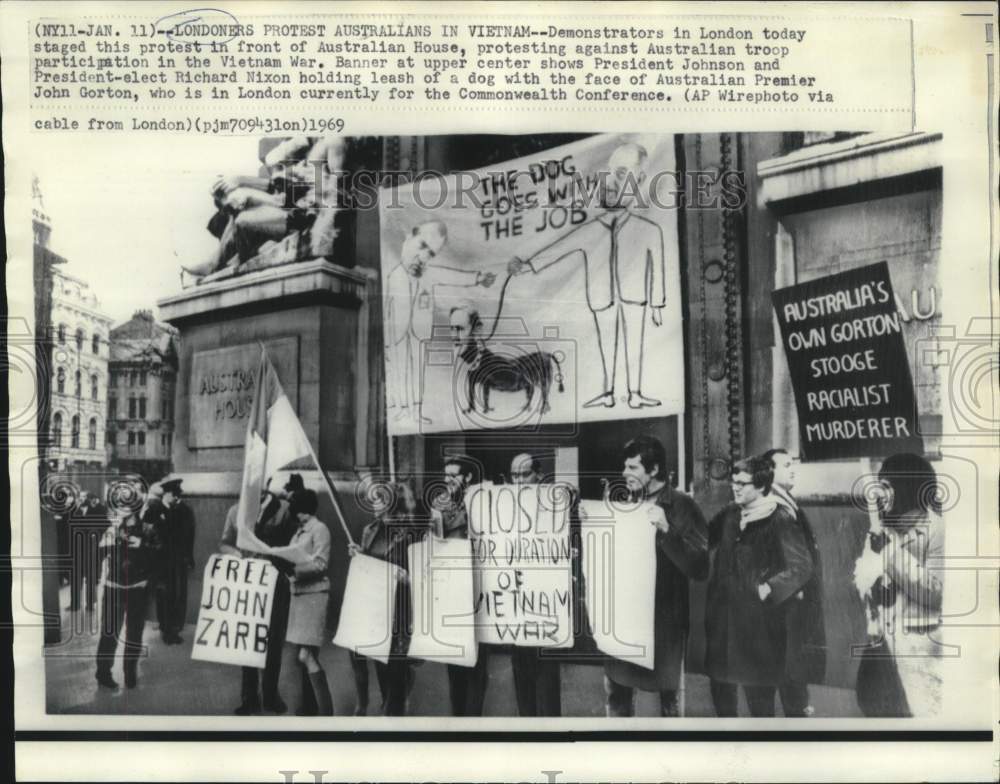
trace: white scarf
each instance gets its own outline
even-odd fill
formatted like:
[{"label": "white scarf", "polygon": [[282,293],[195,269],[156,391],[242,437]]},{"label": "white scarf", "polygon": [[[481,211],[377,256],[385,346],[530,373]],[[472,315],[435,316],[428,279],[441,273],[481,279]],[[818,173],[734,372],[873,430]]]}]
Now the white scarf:
[{"label": "white scarf", "polygon": [[798,506],[788,491],[776,485],[772,485],[771,491],[770,495],[774,497],[777,503],[785,507],[795,516],[797,516],[798,510]]},{"label": "white scarf", "polygon": [[776,510],[778,503],[771,495],[757,497],[757,499],[744,506],[740,507],[741,514],[740,521],[740,531],[744,530],[749,523],[767,518]]}]

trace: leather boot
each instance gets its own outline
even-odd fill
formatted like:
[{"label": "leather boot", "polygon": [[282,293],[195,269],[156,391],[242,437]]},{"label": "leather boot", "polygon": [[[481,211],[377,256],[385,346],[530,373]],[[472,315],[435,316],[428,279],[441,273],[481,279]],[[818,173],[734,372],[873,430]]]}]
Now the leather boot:
[{"label": "leather boot", "polygon": [[323,669],[317,672],[309,673],[309,677],[314,694],[317,707],[317,715],[322,716],[334,716],[332,701],[327,680]]}]

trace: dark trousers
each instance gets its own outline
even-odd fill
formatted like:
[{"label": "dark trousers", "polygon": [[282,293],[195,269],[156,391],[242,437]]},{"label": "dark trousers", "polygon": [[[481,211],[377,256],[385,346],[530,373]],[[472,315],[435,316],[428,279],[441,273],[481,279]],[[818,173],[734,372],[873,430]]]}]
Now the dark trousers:
[{"label": "dark trousers", "polygon": [[412,686],[413,670],[410,661],[405,658],[390,658],[389,663],[375,662],[375,669],[382,699],[382,713],[386,716],[402,716],[406,714],[407,699]]},{"label": "dark trousers", "polygon": [[170,564],[162,575],[158,583],[156,593],[156,602],[157,616],[161,634],[169,636],[179,633],[185,626],[188,584],[188,571],[186,565],[180,562]]},{"label": "dark trousers", "polygon": [[809,699],[808,684],[788,681],[779,686],[779,692],[785,717],[808,717]]},{"label": "dark trousers", "polygon": [[447,665],[452,716],[482,716],[488,682],[488,650],[485,646],[479,645],[477,663],[472,668],[455,665]]},{"label": "dark trousers", "polygon": [[142,637],[145,620],[147,595],[146,587],[121,588],[105,585],[102,595],[102,620],[97,652],[97,671],[110,674],[116,653],[121,631],[124,623],[125,635],[123,661],[123,668],[126,678],[134,679],[137,673],[137,666],[142,646]]},{"label": "dark trousers", "polygon": [[[606,696],[606,713],[608,717],[634,717],[635,711],[636,689],[620,684],[605,676],[604,680]],[[679,708],[676,690],[663,690],[659,692],[660,698],[660,716],[665,717],[679,717]]]},{"label": "dark trousers", "polygon": [[548,717],[561,715],[561,688],[559,663],[555,658],[543,657],[542,648],[528,647],[514,647],[511,654],[511,663],[519,715]]},{"label": "dark trousers", "polygon": [[98,547],[103,530],[80,526],[73,528],[71,532],[70,548],[71,562],[70,585],[71,603],[69,608],[73,611],[81,610],[81,599],[85,599],[85,608],[91,610],[96,606],[97,586],[100,576],[100,563]]},{"label": "dark trousers", "polygon": [[[775,717],[775,686],[761,686],[741,685],[752,717]],[[710,685],[712,698],[717,716],[722,717],[738,717],[738,701],[737,684],[725,683],[712,680]]]},{"label": "dark trousers", "polygon": [[[242,677],[241,698],[244,705],[256,708],[262,704],[269,708],[274,706],[278,699],[278,685],[281,669],[283,648],[286,636],[290,602],[290,591],[288,579],[279,573],[276,582],[269,629],[264,670],[247,667],[242,668]],[[260,692],[257,691],[260,682]]]},{"label": "dark trousers", "polygon": [[[406,715],[407,701],[414,682],[414,671],[412,660],[403,656],[393,654],[388,663],[373,660],[381,697],[381,714],[388,716],[399,716]],[[350,656],[357,696],[358,708],[363,712],[367,711],[369,686],[368,669],[369,658],[352,650]]]}]

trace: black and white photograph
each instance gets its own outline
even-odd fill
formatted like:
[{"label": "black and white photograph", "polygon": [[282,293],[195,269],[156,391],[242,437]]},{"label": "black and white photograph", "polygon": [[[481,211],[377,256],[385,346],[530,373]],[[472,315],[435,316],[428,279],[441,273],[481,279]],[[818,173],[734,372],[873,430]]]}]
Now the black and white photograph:
[{"label": "black and white photograph", "polygon": [[188,256],[136,259],[139,227],[117,226],[106,269],[146,264],[151,286],[120,289],[90,276],[59,240],[78,226],[115,220],[114,200],[140,198],[124,189],[59,221],[46,193],[59,188],[58,166],[35,181],[35,256],[53,388],[47,404],[41,504],[45,542],[65,568],[47,576],[44,599],[59,615],[46,630],[46,707],[50,713],[138,715],[629,717],[933,717],[941,711],[943,578],[931,565],[943,552],[953,478],[939,451],[942,369],[929,351],[947,287],[940,274],[942,166],[939,133],[727,133],[717,134],[564,134],[397,137],[265,137],[226,143],[227,172],[195,146],[169,188],[138,209],[157,234],[183,239]]},{"label": "black and white photograph", "polygon": [[768,780],[975,780],[996,775],[1000,437],[998,344],[997,9],[981,2],[912,4],[428,3],[75,3],[10,0],[1,7],[10,529],[11,710],[18,780],[377,781]]}]

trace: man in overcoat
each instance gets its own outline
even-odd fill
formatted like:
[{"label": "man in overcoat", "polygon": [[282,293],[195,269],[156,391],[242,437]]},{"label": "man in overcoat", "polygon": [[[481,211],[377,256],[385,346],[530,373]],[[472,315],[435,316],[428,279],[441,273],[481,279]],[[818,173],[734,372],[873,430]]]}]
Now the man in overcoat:
[{"label": "man in overcoat", "polygon": [[786,665],[786,680],[778,689],[785,717],[808,717],[816,712],[809,700],[808,683],[822,683],[825,675],[826,650],[823,603],[822,567],[819,549],[808,517],[792,495],[796,477],[794,461],[784,448],[772,448],[761,456],[770,463],[774,473],[773,493],[777,502],[786,508],[796,519],[809,549],[813,564],[813,573],[803,589],[789,602]]},{"label": "man in overcoat", "polygon": [[181,478],[161,482],[163,512],[160,520],[158,534],[163,547],[156,597],[157,614],[162,638],[167,644],[179,644],[183,642],[180,632],[185,626],[189,572],[194,566],[193,551],[195,531],[194,515],[191,509],[182,499]]},{"label": "man in overcoat", "polygon": [[776,501],[771,489],[774,474],[769,462],[759,457],[733,463],[731,482],[735,503],[722,509],[709,524],[709,546],[713,556],[706,601],[706,668],[711,680],[711,692],[715,710],[720,717],[738,716],[737,685],[743,688],[751,715],[758,717],[775,716],[775,689],[785,681],[788,605],[813,574],[813,562],[803,534],[791,513]]},{"label": "man in overcoat", "polygon": [[656,528],[656,577],[654,601],[655,627],[654,669],[650,670],[625,660],[610,657],[605,663],[606,714],[610,716],[633,716],[635,709],[635,689],[659,692],[662,716],[679,716],[677,694],[681,680],[689,622],[689,581],[704,579],[708,572],[707,525],[701,510],[691,498],[668,484],[665,448],[656,438],[641,436],[626,443],[623,452],[624,465],[622,473],[632,494],[653,501],[650,511],[650,521]]}]

